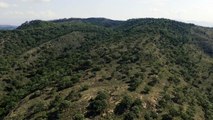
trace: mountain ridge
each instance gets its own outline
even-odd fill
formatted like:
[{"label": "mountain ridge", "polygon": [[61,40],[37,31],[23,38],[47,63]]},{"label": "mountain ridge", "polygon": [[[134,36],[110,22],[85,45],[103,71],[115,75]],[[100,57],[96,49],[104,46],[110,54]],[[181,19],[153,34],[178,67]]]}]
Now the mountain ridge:
[{"label": "mountain ridge", "polygon": [[0,30],[13,30],[17,28],[17,26],[9,25],[0,25]]},{"label": "mountain ridge", "polygon": [[122,23],[134,21],[152,20],[164,20],[176,22],[187,24],[194,25],[193,23],[186,23],[179,21],[163,18],[136,18],[125,20],[116,20],[105,18],[100,17],[100,18],[91,17],[89,18],[67,18],[51,20],[36,20],[28,21],[24,23],[20,26],[19,27],[19,28],[23,26],[24,25],[36,24],[37,22],[37,24],[42,22],[51,23],[56,23],[73,22],[77,22],[75,23],[79,22],[88,23],[99,25],[106,27],[118,26],[122,24]]}]

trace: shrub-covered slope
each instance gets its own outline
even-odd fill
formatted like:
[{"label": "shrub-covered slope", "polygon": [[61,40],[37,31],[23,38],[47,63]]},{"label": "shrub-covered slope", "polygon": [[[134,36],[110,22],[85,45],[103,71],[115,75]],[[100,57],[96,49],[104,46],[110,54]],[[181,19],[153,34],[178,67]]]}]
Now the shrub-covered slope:
[{"label": "shrub-covered slope", "polygon": [[59,119],[66,120],[70,119],[77,120],[91,119],[92,120],[103,120],[107,119],[120,120],[150,120],[154,119],[161,120],[194,120],[213,120],[213,33],[213,29],[201,27],[193,25],[165,19],[134,19],[126,21],[116,21],[100,18],[98,19],[92,18],[90,19],[66,19],[50,21],[35,21],[27,22],[13,31],[0,31],[0,119],[11,120],[15,119],[20,120]]}]

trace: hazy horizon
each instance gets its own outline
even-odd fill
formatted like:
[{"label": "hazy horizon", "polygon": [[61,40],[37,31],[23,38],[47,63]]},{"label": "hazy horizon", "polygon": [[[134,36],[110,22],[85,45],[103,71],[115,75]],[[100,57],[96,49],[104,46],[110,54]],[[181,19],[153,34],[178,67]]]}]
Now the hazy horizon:
[{"label": "hazy horizon", "polygon": [[150,1],[140,0],[95,0],[50,0],[0,0],[0,25],[20,25],[26,21],[29,21],[37,19],[42,20],[49,20],[67,18],[83,18],[98,17],[102,17],[114,20],[125,20],[135,18],[165,18],[184,22],[191,23],[202,26],[213,27],[213,17],[212,15],[213,11],[213,7],[211,7],[213,1],[209,0],[190,0],[186,1],[182,0],[175,1],[169,0],[148,0]]}]

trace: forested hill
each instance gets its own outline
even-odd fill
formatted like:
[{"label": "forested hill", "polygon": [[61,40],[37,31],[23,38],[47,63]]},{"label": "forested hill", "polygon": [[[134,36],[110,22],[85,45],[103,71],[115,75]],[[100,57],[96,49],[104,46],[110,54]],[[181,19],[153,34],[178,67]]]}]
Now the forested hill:
[{"label": "forested hill", "polygon": [[48,21],[37,20],[24,23],[16,29],[11,31],[0,31],[0,119],[7,120],[71,120],[177,120],[213,120],[213,29],[166,19],[133,19],[125,21],[118,21],[102,18],[94,18],[82,19],[72,18],[70,19],[64,19]]}]

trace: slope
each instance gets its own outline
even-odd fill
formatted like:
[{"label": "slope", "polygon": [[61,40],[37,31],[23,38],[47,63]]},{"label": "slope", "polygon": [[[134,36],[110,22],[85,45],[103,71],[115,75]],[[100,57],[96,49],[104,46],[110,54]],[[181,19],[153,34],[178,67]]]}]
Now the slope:
[{"label": "slope", "polygon": [[193,25],[165,19],[136,19],[120,22],[111,26],[106,26],[96,21],[103,20],[93,18],[93,22],[90,21],[84,22],[77,20],[67,20],[58,22],[54,21],[33,21],[22,25],[17,30],[0,32],[1,38],[1,58],[1,72],[0,83],[1,87],[0,114],[2,119],[72,119],[76,120],[83,119],[123,119],[127,120],[136,119],[161,119],[165,120],[176,119],[213,119],[213,103],[212,98],[213,74],[213,29],[209,28],[200,27]]}]

